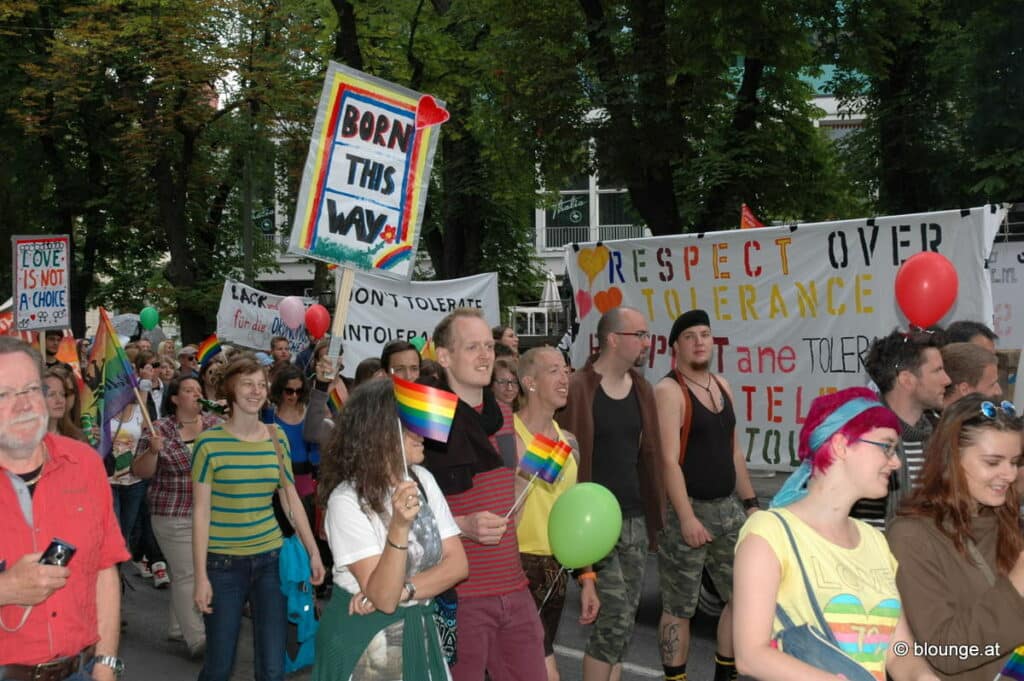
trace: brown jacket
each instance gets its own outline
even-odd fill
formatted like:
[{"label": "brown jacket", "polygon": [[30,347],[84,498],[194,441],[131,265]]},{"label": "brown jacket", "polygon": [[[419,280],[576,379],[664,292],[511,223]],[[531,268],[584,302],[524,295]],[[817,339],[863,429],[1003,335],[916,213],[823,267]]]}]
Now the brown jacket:
[{"label": "brown jacket", "polygon": [[[642,421],[642,431],[637,473],[644,506],[646,527],[651,547],[655,547],[657,534],[664,524],[665,494],[661,477],[659,430],[653,387],[640,374],[631,369],[629,373],[637,393]],[[580,452],[579,466],[577,478],[579,482],[591,482],[592,478],[594,428],[593,419],[593,402],[602,377],[594,370],[592,362],[588,362],[584,367],[574,373],[570,385],[567,406],[555,416],[556,421],[577,436]]]},{"label": "brown jacket", "polygon": [[[933,520],[919,517],[898,517],[891,525],[887,533],[888,544],[899,563],[896,578],[904,612],[917,641],[931,645],[965,646],[975,644],[980,648],[977,655],[964,654],[938,655],[927,655],[927,660],[941,679],[961,681],[991,681],[1004,665],[1014,648],[1024,643],[1024,599],[1005,576],[1000,576],[996,568],[996,518],[990,513],[984,513],[973,520],[972,527],[978,550],[989,566],[996,584],[990,585],[984,573],[956,550],[951,540],[942,534]],[[999,644],[999,656],[984,654],[988,644]]]}]

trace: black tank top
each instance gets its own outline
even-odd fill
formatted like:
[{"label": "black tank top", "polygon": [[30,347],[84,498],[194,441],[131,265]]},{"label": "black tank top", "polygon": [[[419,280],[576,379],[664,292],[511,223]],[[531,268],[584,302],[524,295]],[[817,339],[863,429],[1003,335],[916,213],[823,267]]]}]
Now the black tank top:
[{"label": "black tank top", "polygon": [[723,409],[716,414],[705,407],[693,392],[687,387],[693,412],[683,469],[688,495],[696,499],[709,500],[728,496],[735,490],[736,478],[734,456],[734,434],[736,423],[735,413],[728,395],[720,388],[723,401]]}]

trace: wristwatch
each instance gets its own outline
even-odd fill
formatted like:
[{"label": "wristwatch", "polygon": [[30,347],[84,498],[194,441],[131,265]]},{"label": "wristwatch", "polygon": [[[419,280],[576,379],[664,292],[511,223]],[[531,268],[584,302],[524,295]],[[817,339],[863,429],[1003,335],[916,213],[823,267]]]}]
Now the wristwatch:
[{"label": "wristwatch", "polygon": [[408,598],[405,600],[410,601],[415,599],[416,588],[412,582],[405,582],[405,588],[408,593]]},{"label": "wristwatch", "polygon": [[93,659],[94,664],[99,664],[107,666],[113,670],[117,678],[121,678],[124,672],[125,668],[123,661],[120,658],[108,655],[96,655]]}]

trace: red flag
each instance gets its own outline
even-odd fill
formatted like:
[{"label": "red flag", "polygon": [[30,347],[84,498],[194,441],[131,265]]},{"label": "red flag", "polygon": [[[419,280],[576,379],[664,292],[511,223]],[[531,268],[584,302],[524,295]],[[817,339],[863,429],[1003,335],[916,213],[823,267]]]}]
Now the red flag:
[{"label": "red flag", "polygon": [[746,229],[762,227],[765,225],[754,215],[752,210],[744,203],[741,208],[741,212],[740,229]]}]

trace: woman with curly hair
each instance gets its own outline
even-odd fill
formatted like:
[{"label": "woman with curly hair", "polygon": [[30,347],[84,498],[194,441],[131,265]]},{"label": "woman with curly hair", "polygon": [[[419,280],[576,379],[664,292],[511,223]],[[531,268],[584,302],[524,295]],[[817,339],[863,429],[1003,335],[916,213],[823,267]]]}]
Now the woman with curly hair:
[{"label": "woman with curly hair", "polygon": [[326,528],[335,563],[333,596],[320,621],[313,678],[317,681],[353,680],[364,681],[438,681],[450,679],[429,602],[468,575],[468,565],[455,522],[434,477],[420,465],[423,459],[423,438],[399,426],[392,382],[380,380],[366,383],[352,392],[324,449],[318,495],[327,508]]},{"label": "woman with curly hair", "polygon": [[[924,654],[940,678],[968,681],[990,681],[1003,669],[1015,647],[1024,646],[1024,544],[1018,519],[1018,501],[1015,484],[1021,464],[1023,424],[1011,402],[994,403],[977,394],[969,395],[945,408],[928,444],[920,485],[904,503],[886,535],[900,566],[896,581],[913,631],[930,645]],[[975,643],[978,649],[965,655],[964,648]]]},{"label": "woman with curly hair", "polygon": [[[897,565],[880,531],[848,515],[855,502],[862,498],[880,498],[888,494],[889,478],[901,465],[897,454],[899,420],[868,388],[851,388],[814,399],[800,433],[798,454],[802,462],[773,500],[771,511],[754,512],[740,531],[734,562],[733,631],[737,671],[764,681],[862,679],[909,681],[938,680],[922,659],[905,655],[893,644],[913,645],[913,636],[902,610],[896,584]],[[817,639],[811,636],[807,627],[817,631]]]}]

